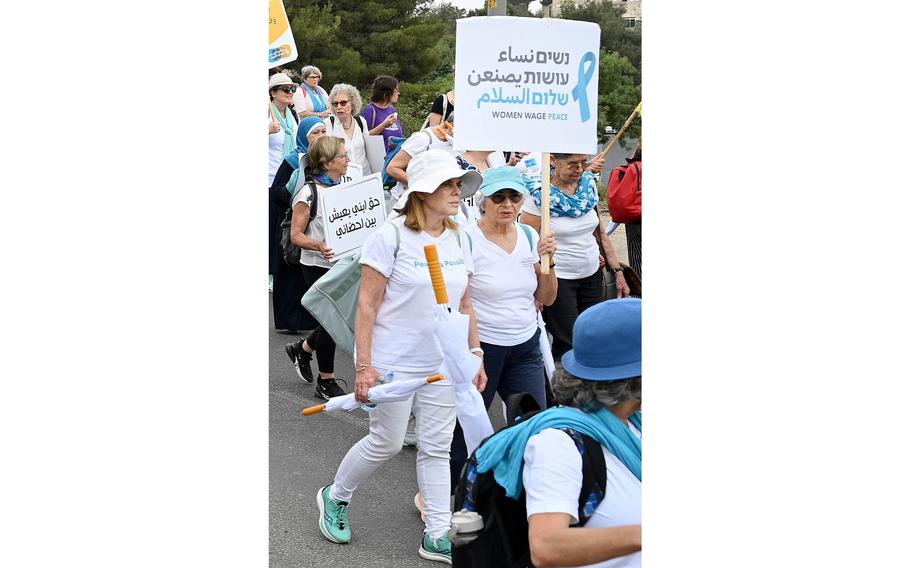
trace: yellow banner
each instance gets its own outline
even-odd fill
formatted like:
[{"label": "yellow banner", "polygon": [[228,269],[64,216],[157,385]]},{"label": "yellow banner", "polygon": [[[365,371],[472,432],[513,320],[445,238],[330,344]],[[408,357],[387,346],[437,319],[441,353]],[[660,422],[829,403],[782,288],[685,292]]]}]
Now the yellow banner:
[{"label": "yellow banner", "polygon": [[282,0],[269,0],[269,69],[293,61],[297,58],[297,51],[285,9]]}]

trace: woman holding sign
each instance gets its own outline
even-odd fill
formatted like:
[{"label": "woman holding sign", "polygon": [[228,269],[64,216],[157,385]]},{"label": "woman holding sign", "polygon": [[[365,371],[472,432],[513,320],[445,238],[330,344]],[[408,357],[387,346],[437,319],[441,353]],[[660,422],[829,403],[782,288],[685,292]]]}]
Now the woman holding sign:
[{"label": "woman holding sign", "polygon": [[[543,308],[543,315],[547,328],[553,336],[552,354],[557,363],[565,352],[572,348],[572,330],[576,319],[583,311],[605,299],[605,279],[599,259],[600,254],[604,258],[608,269],[615,273],[618,298],[630,296],[629,288],[625,281],[619,259],[601,223],[597,208],[599,199],[595,176],[603,165],[603,160],[598,160],[594,171],[587,170],[587,155],[553,153],[550,195],[550,229],[554,233],[559,248],[551,258],[550,269],[556,271],[558,279],[558,292],[553,305]],[[525,200],[522,210],[521,221],[540,231],[541,193],[540,181],[526,179],[531,199]]]},{"label": "woman holding sign", "polygon": [[[345,175],[349,160],[343,139],[332,136],[323,136],[310,145],[306,156],[307,160],[306,183],[294,197],[290,236],[293,243],[301,248],[301,268],[307,289],[329,270],[334,253],[325,242],[323,221],[319,211],[320,202],[319,195],[346,180]],[[310,383],[314,379],[309,364],[315,350],[319,374],[314,395],[323,400],[346,394],[336,381],[334,371],[335,342],[321,326],[317,326],[308,338],[287,346],[288,352],[295,359],[299,375]]]},{"label": "woman holding sign", "polygon": [[[430,149],[415,157],[408,165],[409,187],[393,206],[401,215],[389,220],[368,237],[361,250],[362,275],[355,327],[356,359],[356,400],[367,403],[368,388],[394,374],[394,379],[422,378],[437,372],[444,358],[437,341],[431,341],[435,333],[434,313],[443,308],[437,305],[423,247],[432,244],[436,246],[448,295],[457,305],[448,306],[470,316],[469,348],[482,359],[468,282],[474,269],[466,237],[450,217],[458,212],[461,197],[475,193],[482,179],[478,172],[462,170],[448,151]],[[379,404],[370,413],[370,433],[351,448],[341,462],[333,483],[322,488],[317,495],[320,532],[335,543],[350,543],[351,535],[347,509],[355,491],[378,467],[401,450],[409,415],[413,408],[417,423],[417,477],[420,493],[425,502],[426,526],[418,552],[423,558],[451,564],[449,492],[449,450],[456,418],[454,389],[449,379],[420,388],[409,400]],[[485,388],[486,378],[482,365],[473,382],[481,392]]]}]

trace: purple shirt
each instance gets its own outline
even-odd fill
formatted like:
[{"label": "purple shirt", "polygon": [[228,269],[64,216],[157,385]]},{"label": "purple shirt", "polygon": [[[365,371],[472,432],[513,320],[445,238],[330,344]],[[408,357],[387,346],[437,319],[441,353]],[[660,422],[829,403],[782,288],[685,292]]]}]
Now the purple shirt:
[{"label": "purple shirt", "polygon": [[[398,112],[394,105],[390,105],[384,109],[377,107],[371,101],[363,110],[361,114],[365,119],[369,130],[371,130],[383,122],[392,114]],[[388,152],[390,148],[390,138],[394,136],[399,137],[405,137],[402,125],[400,119],[396,119],[395,123],[380,132],[384,139],[386,150]]]}]

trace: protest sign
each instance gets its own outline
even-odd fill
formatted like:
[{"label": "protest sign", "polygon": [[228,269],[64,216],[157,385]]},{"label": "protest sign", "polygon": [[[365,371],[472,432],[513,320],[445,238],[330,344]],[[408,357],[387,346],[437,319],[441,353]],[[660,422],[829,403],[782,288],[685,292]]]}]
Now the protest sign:
[{"label": "protest sign", "polygon": [[594,23],[565,20],[512,17],[475,17],[457,20],[455,89],[458,101],[455,147],[459,150],[500,150],[594,154],[597,146],[597,113],[600,28]]},{"label": "protest sign", "polygon": [[328,246],[333,249],[336,260],[348,252],[360,247],[368,236],[380,227],[385,220],[386,214],[381,177],[378,173],[360,179],[340,184],[319,192],[320,211],[325,229],[325,240]]},{"label": "protest sign", "polygon": [[380,135],[368,135],[364,137],[365,139],[365,153],[372,172],[381,172],[383,167],[386,154],[386,150],[384,138]]},{"label": "protest sign", "polygon": [[273,68],[295,60],[298,56],[296,45],[293,38],[290,26],[282,0],[269,0],[269,69]]}]

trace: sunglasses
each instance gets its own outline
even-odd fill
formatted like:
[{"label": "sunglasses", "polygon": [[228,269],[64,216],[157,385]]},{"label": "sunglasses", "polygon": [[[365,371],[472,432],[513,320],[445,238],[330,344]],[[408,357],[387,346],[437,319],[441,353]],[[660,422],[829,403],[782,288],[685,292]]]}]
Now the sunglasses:
[{"label": "sunglasses", "polygon": [[347,105],[350,101],[348,100],[343,100],[339,101],[333,101],[332,104],[333,107],[342,107]]},{"label": "sunglasses", "polygon": [[296,92],[298,86],[294,85],[284,85],[286,86],[281,86],[276,89],[287,94],[291,94]]},{"label": "sunglasses", "polygon": [[522,201],[523,195],[520,193],[513,191],[509,191],[508,193],[498,192],[493,194],[488,198],[495,204],[500,204],[504,202],[507,196],[512,203],[516,204]]}]

